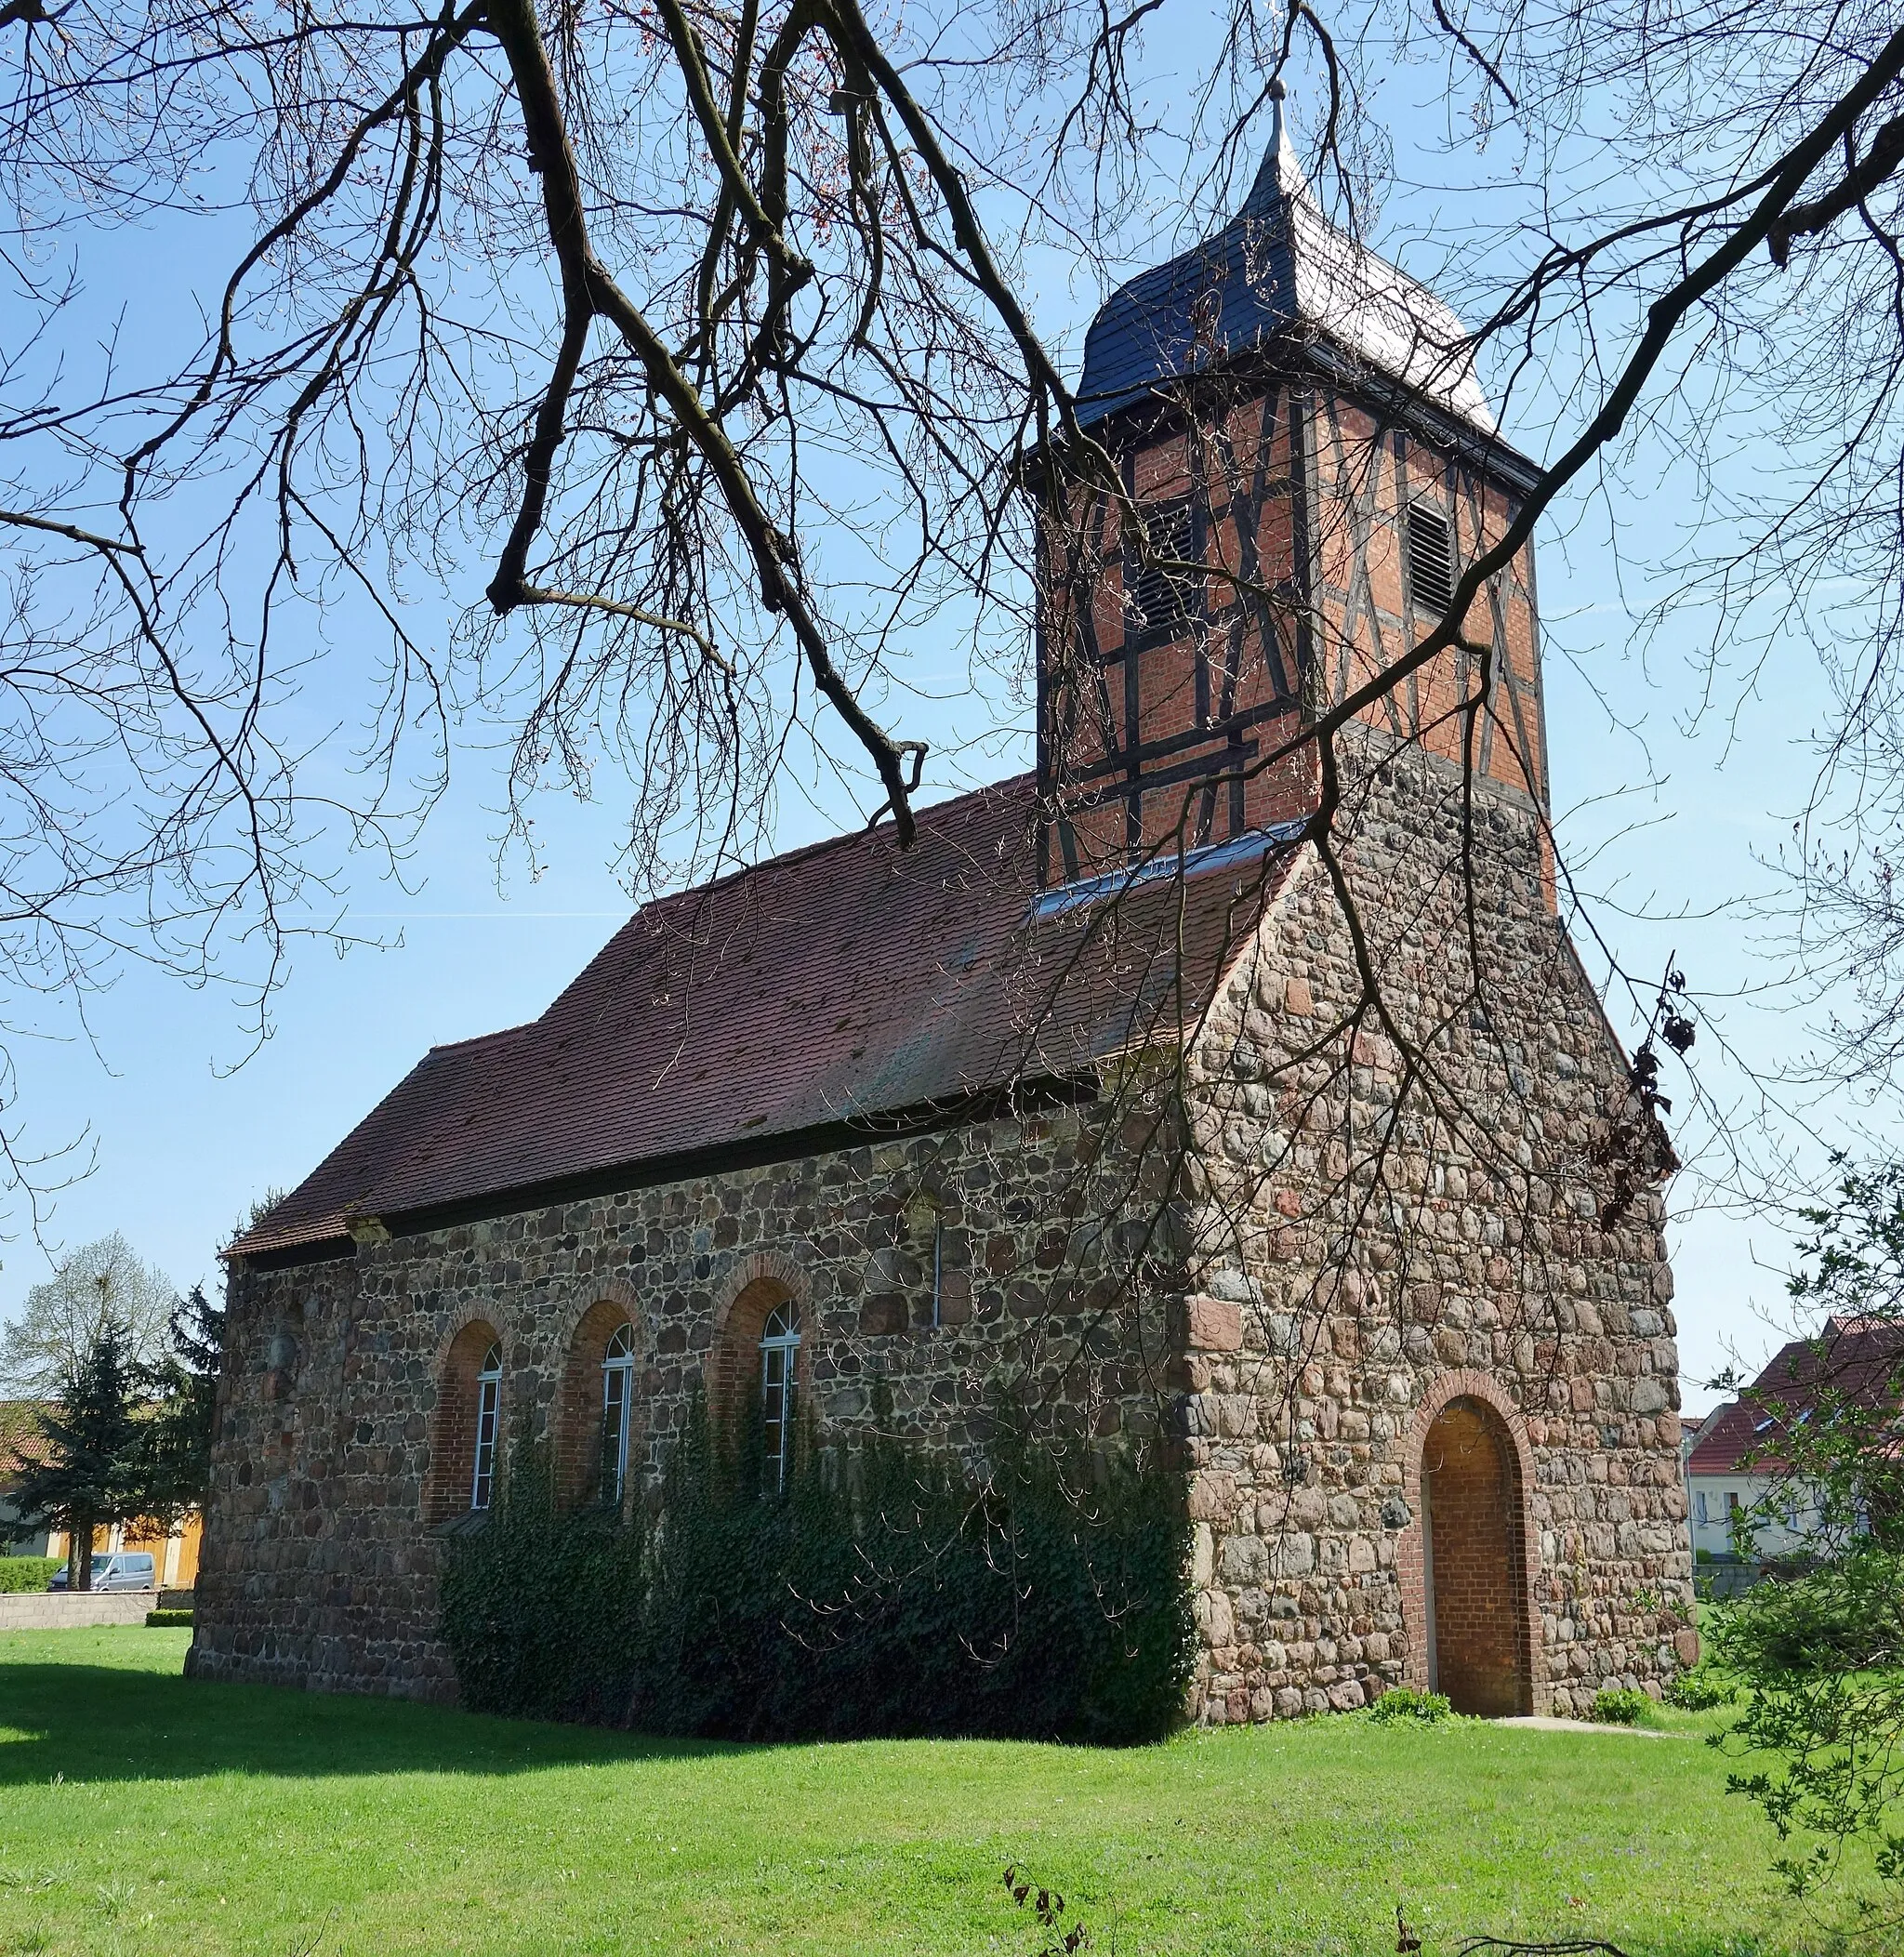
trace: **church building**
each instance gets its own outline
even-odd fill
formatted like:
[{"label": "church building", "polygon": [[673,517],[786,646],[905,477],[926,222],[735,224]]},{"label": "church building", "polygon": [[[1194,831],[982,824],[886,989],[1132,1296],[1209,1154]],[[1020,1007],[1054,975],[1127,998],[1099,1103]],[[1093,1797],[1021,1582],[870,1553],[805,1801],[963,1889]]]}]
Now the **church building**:
[{"label": "church building", "polygon": [[1672,1155],[1557,915],[1532,542],[1484,580],[1456,644],[1410,663],[1475,558],[1509,535],[1536,471],[1501,436],[1448,309],[1324,217],[1280,127],[1246,201],[1212,237],[1115,292],[1090,328],[1076,430],[1040,457],[1037,770],[926,810],[904,852],[888,826],[842,836],[644,906],[536,1021],[430,1051],[305,1181],[231,1247],[228,1349],[189,1669],[197,1675],[449,1699],[456,1684],[436,1624],[444,1546],[500,1498],[515,1449],[546,1448],[564,1501],[649,1501],[698,1393],[718,1414],[759,1404],[774,1460],[810,1415],[822,1446],[844,1449],[875,1416],[980,1463],[1002,1403],[1068,1432],[1157,1450],[1186,1474],[1200,1657],[1189,1716],[1217,1725],[1357,1707],[1396,1685],[1439,1689],[1474,1713],[1580,1712],[1609,1684],[1659,1690],[1696,1656],[1660,1180]]}]

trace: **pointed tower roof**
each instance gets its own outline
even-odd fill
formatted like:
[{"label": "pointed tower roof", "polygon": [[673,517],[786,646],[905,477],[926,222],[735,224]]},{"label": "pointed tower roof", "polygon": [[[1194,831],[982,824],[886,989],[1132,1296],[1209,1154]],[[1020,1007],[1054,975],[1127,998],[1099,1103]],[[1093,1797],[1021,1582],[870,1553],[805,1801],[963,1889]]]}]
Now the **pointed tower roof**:
[{"label": "pointed tower roof", "polygon": [[1248,196],[1235,218],[1204,243],[1123,284],[1104,302],[1087,335],[1078,416],[1087,426],[1151,397],[1165,384],[1222,366],[1278,338],[1329,342],[1342,356],[1408,388],[1484,437],[1495,436],[1495,419],[1474,375],[1465,333],[1454,312],[1422,285],[1329,222],[1314,200],[1289,139],[1280,79],[1269,86],[1275,118],[1271,142]]}]

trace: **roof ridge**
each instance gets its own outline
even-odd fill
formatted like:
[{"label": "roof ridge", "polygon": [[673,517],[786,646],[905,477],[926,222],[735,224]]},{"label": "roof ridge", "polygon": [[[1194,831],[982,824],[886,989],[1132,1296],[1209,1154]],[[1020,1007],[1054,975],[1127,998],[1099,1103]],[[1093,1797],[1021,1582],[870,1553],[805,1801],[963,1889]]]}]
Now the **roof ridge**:
[{"label": "roof ridge", "polygon": [[[841,831],[813,840],[646,900],[630,913],[628,923],[633,923],[643,916],[694,897],[727,892],[747,879],[799,864],[826,853],[878,840],[895,826],[889,815],[871,825]],[[917,819],[920,829],[965,805],[1001,797],[1010,791],[1035,785],[1037,771],[1028,769],[996,782],[982,785],[919,810]]]},{"label": "roof ridge", "polygon": [[532,1019],[492,1031],[457,1039],[434,1043],[426,1050],[425,1057],[451,1052],[492,1043],[526,1031],[536,1024],[536,1020]]}]

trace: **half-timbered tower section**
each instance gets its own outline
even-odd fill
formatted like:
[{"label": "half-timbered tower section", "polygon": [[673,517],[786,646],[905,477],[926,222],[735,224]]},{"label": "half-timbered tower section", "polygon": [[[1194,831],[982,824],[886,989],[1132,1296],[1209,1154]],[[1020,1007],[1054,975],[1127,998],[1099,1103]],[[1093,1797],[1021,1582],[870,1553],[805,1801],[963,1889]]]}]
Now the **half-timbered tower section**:
[{"label": "half-timbered tower section", "polygon": [[1531,544],[1487,581],[1467,608],[1459,642],[1415,668],[1407,657],[1446,613],[1463,569],[1504,536],[1534,472],[1499,435],[1455,317],[1424,288],[1329,225],[1315,205],[1281,126],[1242,210],[1210,240],[1117,290],[1091,327],[1078,403],[1087,442],[1054,452],[1041,477],[1044,572],[1040,653],[1040,762],[1054,807],[1046,874],[1057,883],[1141,858],[1219,843],[1299,819],[1315,808],[1319,770],[1303,729],[1355,694],[1360,721],[1543,802],[1546,786]]}]

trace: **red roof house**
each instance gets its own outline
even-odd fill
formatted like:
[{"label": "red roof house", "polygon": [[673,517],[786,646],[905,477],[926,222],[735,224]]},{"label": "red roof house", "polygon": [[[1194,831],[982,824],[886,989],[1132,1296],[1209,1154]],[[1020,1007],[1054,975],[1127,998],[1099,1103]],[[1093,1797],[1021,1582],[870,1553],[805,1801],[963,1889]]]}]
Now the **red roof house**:
[{"label": "red roof house", "polygon": [[1904,1386],[1904,1325],[1886,1318],[1832,1316],[1816,1338],[1790,1340],[1739,1397],[1708,1415],[1687,1462],[1687,1474],[1696,1476],[1778,1473],[1783,1464],[1776,1450],[1779,1433],[1835,1402],[1869,1408],[1897,1400]]}]

